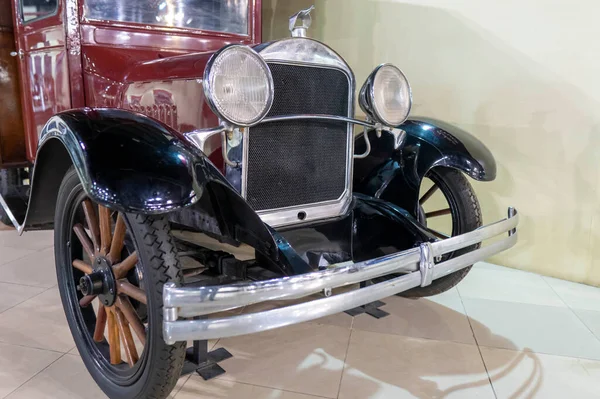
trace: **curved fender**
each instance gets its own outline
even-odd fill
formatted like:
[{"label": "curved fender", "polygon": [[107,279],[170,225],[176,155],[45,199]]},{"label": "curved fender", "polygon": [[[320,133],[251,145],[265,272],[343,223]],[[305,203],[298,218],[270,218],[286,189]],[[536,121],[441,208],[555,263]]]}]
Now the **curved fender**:
[{"label": "curved fender", "polygon": [[180,133],[157,121],[135,112],[116,109],[95,109],[85,108],[62,112],[51,118],[42,130],[34,170],[29,205],[24,226],[28,227],[48,225],[53,222],[58,190],[65,172],[73,164],[85,190],[93,201],[117,211],[148,214],[160,214],[172,212],[190,206],[207,202],[198,200],[208,193],[212,208],[211,213],[216,213],[223,228],[231,237],[249,243],[248,239],[259,241],[271,256],[277,253],[277,246],[268,228],[203,153],[186,140]]},{"label": "curved fender", "polygon": [[[393,135],[384,132],[381,138],[377,138],[374,130],[368,133],[372,148],[370,154],[367,158],[355,160],[354,171],[354,191],[389,201],[409,211],[412,215],[417,215],[419,189],[423,178],[430,169],[438,166],[451,167],[462,171],[474,179],[482,181],[493,181],[496,176],[496,163],[492,154],[484,144],[472,135],[452,125],[432,119],[421,118],[417,120],[409,120],[400,126],[408,134],[404,146],[399,150],[394,150]],[[359,136],[356,141],[356,154],[364,153],[366,148],[363,137]]]}]

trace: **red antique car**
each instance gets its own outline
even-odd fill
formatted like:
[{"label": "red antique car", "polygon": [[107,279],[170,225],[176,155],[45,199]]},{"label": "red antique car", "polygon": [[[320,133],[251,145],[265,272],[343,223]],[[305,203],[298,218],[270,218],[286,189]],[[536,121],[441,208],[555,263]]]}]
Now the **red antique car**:
[{"label": "red antique car", "polygon": [[[392,64],[377,65],[358,92],[352,69],[332,48],[307,37],[311,8],[290,18],[291,37],[261,44],[261,0],[0,0],[0,200],[3,222],[13,224],[19,233],[33,229],[54,229],[56,269],[65,313],[79,352],[95,381],[110,398],[166,398],[182,372],[194,370],[204,374],[218,372],[215,363],[225,352],[207,354],[203,341],[277,328],[343,311],[384,316],[374,303],[390,295],[429,296],[452,288],[467,274],[472,263],[509,248],[516,243],[517,212],[510,207],[507,218],[483,227],[479,205],[466,176],[486,182],[495,179],[496,167],[492,153],[476,138],[448,124],[423,118],[409,119],[412,92],[404,74]],[[240,314],[219,313],[271,300],[295,300],[279,308]],[[449,231],[434,229],[431,219],[448,217]],[[446,204],[439,209],[427,210],[427,202],[437,194]],[[355,118],[355,99],[367,118]],[[482,241],[496,237],[495,243],[479,248]],[[336,288],[353,285],[357,289],[338,292]],[[240,247],[251,256],[239,256]],[[195,343],[186,353],[186,341]]]}]

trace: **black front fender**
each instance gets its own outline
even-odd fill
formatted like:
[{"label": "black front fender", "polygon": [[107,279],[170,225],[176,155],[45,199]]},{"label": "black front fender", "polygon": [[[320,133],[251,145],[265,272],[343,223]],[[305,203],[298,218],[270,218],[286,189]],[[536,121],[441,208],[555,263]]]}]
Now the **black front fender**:
[{"label": "black front fender", "polygon": [[69,167],[74,166],[86,192],[92,200],[106,207],[123,212],[149,214],[164,214],[191,207],[209,205],[209,212],[217,217],[224,233],[243,242],[250,240],[262,243],[272,254],[277,251],[274,239],[265,224],[199,149],[187,141],[181,134],[161,123],[138,113],[116,109],[95,109],[86,108],[62,112],[50,119],[41,133],[34,171],[28,210],[25,222],[25,228],[50,225],[53,221],[57,195],[64,174]]},{"label": "black front fender", "polygon": [[[400,206],[415,215],[417,214],[419,189],[422,181],[429,170],[435,167],[448,167],[460,170],[476,180],[485,181],[495,180],[496,174],[496,163],[492,154],[484,144],[472,135],[450,124],[431,119],[419,118],[419,120],[409,120],[400,126],[408,134],[404,146],[399,150],[395,150],[392,135],[384,132],[381,138],[377,138],[374,130],[368,133],[372,148],[369,156],[364,159],[356,159],[354,169],[354,191],[386,200]],[[357,137],[355,153],[363,153],[366,149],[364,137]]]}]

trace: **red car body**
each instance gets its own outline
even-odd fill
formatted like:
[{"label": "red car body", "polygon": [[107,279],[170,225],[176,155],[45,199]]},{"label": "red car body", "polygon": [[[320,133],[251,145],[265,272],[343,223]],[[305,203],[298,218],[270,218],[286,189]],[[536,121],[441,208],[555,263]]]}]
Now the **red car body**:
[{"label": "red car body", "polygon": [[217,117],[206,104],[201,86],[196,80],[204,71],[207,61],[214,52],[226,45],[235,43],[253,45],[261,42],[261,0],[248,0],[248,35],[126,22],[88,19],[85,15],[84,2],[75,0],[58,0],[56,12],[42,18],[24,21],[20,14],[21,0],[0,0],[0,57],[9,77],[0,81],[2,92],[0,116],[0,167],[32,164],[35,160],[39,133],[47,121],[58,112],[73,108],[87,107],[107,107],[133,110],[150,116],[183,133],[217,124]]}]

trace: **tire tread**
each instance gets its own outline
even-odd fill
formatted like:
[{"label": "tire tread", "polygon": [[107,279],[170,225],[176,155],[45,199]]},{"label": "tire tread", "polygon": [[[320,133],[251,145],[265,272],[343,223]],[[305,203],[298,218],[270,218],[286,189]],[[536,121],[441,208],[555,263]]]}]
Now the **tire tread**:
[{"label": "tire tread", "polygon": [[[136,214],[129,217],[130,223],[134,225],[137,230],[143,234],[143,241],[152,255],[147,266],[154,273],[155,281],[161,283],[152,285],[156,296],[161,299],[158,303],[161,316],[163,311],[162,294],[162,286],[169,281],[181,282],[183,277],[174,241],[170,232],[170,227],[167,218],[147,215]],[[179,342],[173,345],[165,345],[166,350],[163,350],[159,356],[159,362],[160,366],[156,368],[154,375],[149,380],[152,384],[143,397],[150,399],[164,399],[169,395],[175,386],[180,375],[185,358],[185,342]],[[162,327],[160,337],[162,341]]]},{"label": "tire tread", "polygon": [[[443,167],[439,167],[432,170],[430,173],[435,173],[437,179],[441,179],[448,186],[449,194],[453,195],[459,206],[463,215],[462,225],[460,227],[460,233],[465,233],[474,230],[482,225],[482,215],[480,205],[475,193],[470,183],[463,173],[457,170]],[[472,267],[472,265],[434,281],[431,285],[424,287],[416,287],[398,295],[410,298],[426,297],[440,294],[449,290],[458,284],[468,274]],[[480,247],[480,243],[454,253],[455,256],[471,251]]]}]

